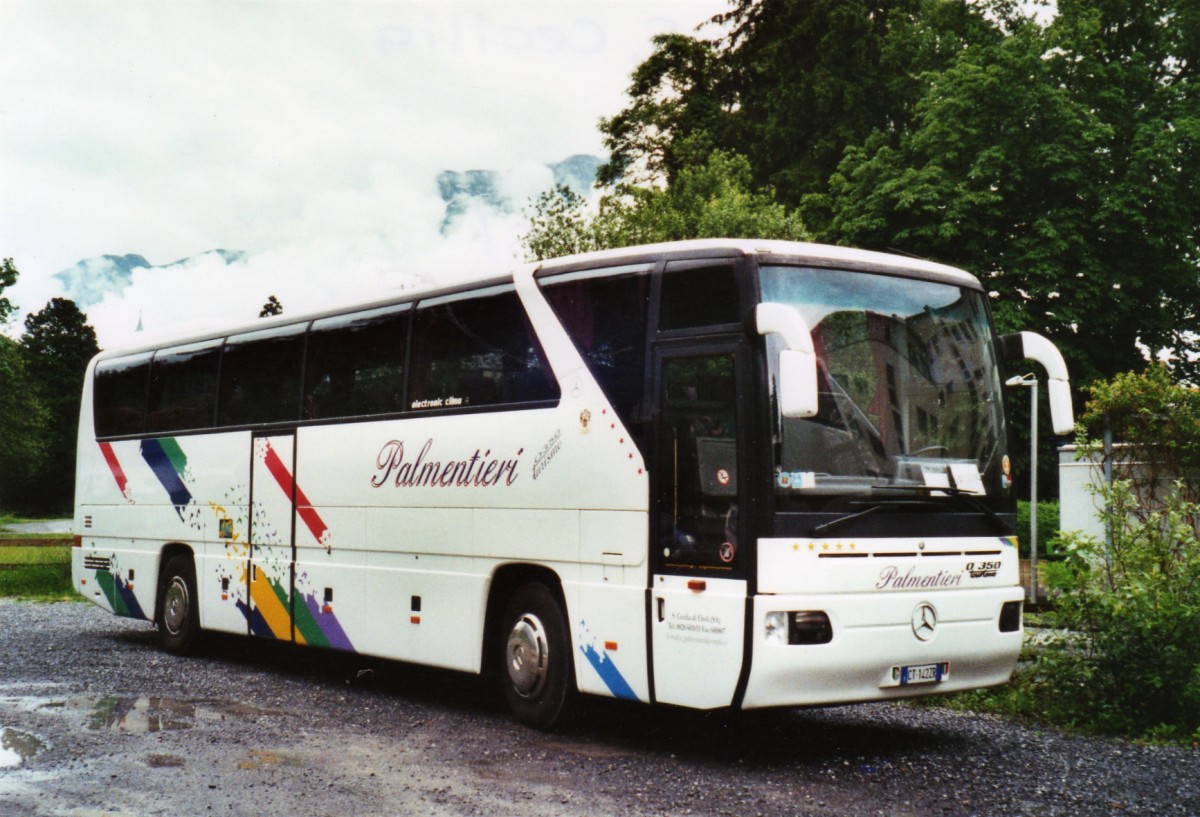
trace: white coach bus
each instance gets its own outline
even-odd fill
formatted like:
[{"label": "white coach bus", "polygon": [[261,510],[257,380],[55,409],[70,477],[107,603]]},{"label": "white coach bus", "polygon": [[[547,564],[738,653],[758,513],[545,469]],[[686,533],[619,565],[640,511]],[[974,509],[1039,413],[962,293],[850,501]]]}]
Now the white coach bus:
[{"label": "white coach bus", "polygon": [[72,580],[84,597],[117,614],[155,621],[164,648],[186,654],[205,630],[280,640],[499,677],[516,719],[539,728],[555,725],[579,693],[707,709],[793,706],[893,699],[1004,683],[1012,672],[1022,640],[1022,603],[1003,401],[1004,361],[1030,357],[1047,367],[1056,432],[1072,426],[1066,368],[1054,347],[1038,335],[994,336],[986,295],[975,278],[957,269],[889,255],[799,243],[713,240],[630,248],[541,262],[463,286],[297,318],[292,316],[100,354],[89,367],[82,398]]}]

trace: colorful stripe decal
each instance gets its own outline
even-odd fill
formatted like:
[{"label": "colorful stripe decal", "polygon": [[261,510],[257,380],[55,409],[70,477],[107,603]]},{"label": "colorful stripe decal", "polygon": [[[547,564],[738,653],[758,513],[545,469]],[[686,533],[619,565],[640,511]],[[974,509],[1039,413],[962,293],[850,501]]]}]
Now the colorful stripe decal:
[{"label": "colorful stripe decal", "polygon": [[322,612],[321,607],[314,595],[310,594],[305,596],[305,607],[297,607],[296,624],[297,630],[303,632],[308,642],[313,645],[330,647],[338,650],[353,651],[353,646],[334,614]]},{"label": "colorful stripe decal", "polygon": [[142,456],[166,491],[179,516],[183,520],[183,510],[192,500],[192,496],[183,481],[182,476],[188,460],[174,438],[144,439],[140,448]]},{"label": "colorful stripe decal", "polygon": [[146,620],[147,618],[131,587],[108,570],[96,570],[95,579],[101,588],[110,604],[114,613],[119,616]]},{"label": "colorful stripe decal", "polygon": [[275,450],[268,441],[263,448],[262,454],[264,463],[279,486],[289,498],[294,497],[298,515],[312,534],[318,543],[324,543],[328,536],[328,528],[317,511],[299,487]]},{"label": "colorful stripe decal", "polygon": [[598,674],[615,698],[637,701],[638,697],[624,678],[606,652],[601,654],[591,645],[581,647],[581,651]]},{"label": "colorful stripe decal", "polygon": [[100,442],[99,446],[103,456],[114,478],[121,493],[127,501],[132,501],[128,489],[128,480],[110,443],[104,442]]},{"label": "colorful stripe decal", "polygon": [[[287,591],[277,582],[265,576],[260,567],[250,584],[250,593],[254,608],[250,621],[252,632],[257,635],[291,641],[292,634]],[[297,637],[297,643],[305,643],[302,638]]]},{"label": "colorful stripe decal", "polygon": [[[252,609],[239,599],[237,607],[247,619],[252,634],[256,636],[288,640],[293,636],[288,610],[287,594],[282,585],[276,581],[263,579],[260,572],[260,577],[251,583]],[[295,643],[354,652],[353,645],[334,614],[323,612],[315,596],[310,594],[305,597],[304,604],[295,606]]]}]

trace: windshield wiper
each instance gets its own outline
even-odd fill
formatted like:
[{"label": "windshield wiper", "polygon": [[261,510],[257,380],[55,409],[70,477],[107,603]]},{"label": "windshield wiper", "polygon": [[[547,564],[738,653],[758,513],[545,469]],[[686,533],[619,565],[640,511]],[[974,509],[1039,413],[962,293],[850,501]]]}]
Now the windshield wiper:
[{"label": "windshield wiper", "polygon": [[812,528],[810,532],[812,536],[822,536],[835,528],[844,524],[871,514],[888,504],[880,502],[869,506],[863,510],[850,513],[827,522]]},{"label": "windshield wiper", "polygon": [[894,485],[874,486],[873,491],[909,491],[920,494],[932,499],[935,493],[946,496],[956,501],[959,505],[983,514],[987,519],[993,523],[1000,533],[1009,533],[1009,527],[1004,521],[991,507],[979,500],[974,492],[949,486],[922,485]]}]

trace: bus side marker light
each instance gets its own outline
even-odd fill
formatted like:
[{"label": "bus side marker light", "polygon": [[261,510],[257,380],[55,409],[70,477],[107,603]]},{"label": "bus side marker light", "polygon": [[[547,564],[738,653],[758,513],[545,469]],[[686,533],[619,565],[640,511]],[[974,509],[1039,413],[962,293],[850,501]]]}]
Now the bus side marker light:
[{"label": "bus side marker light", "polygon": [[690,591],[697,592],[702,592],[706,590],[706,581],[694,579],[687,582],[687,586]]},{"label": "bus side marker light", "polygon": [[609,652],[613,652],[618,650],[618,642],[612,641],[606,641],[604,645],[605,650]]},{"label": "bus side marker light", "polygon": [[421,622],[421,617],[417,615],[411,615],[410,618],[410,623],[412,624],[419,625]]}]

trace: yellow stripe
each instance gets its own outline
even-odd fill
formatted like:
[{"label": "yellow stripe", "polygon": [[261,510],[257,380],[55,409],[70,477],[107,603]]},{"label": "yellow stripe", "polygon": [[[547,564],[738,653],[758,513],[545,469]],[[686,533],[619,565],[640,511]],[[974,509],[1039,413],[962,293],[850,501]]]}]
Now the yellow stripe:
[{"label": "yellow stripe", "polygon": [[[291,621],[289,613],[271,587],[269,581],[260,569],[251,584],[251,596],[256,608],[260,613],[276,638],[287,640],[291,638],[292,632]],[[296,642],[302,644],[306,643],[301,634],[296,632]]]}]

